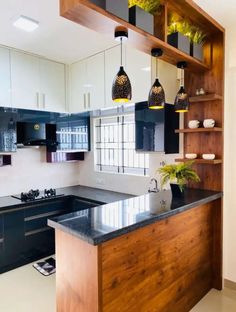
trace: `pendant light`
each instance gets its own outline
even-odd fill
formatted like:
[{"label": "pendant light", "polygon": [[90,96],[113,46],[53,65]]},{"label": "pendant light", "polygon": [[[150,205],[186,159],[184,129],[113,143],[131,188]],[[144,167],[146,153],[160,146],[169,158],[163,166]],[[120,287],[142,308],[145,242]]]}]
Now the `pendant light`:
[{"label": "pendant light", "polygon": [[156,78],[154,83],[149,93],[148,104],[149,109],[154,109],[158,110],[159,109],[163,109],[165,105],[165,93],[163,88],[159,81],[159,77],[158,64],[159,63],[158,58],[159,57],[163,55],[163,53],[162,49],[160,49],[156,48],[151,51],[152,56],[156,58]]},{"label": "pendant light", "polygon": [[115,39],[120,41],[121,53],[121,65],[119,70],[115,78],[114,79],[112,87],[112,98],[114,102],[118,102],[120,103],[124,102],[128,102],[131,100],[132,96],[132,89],[130,81],[128,76],[124,70],[123,63],[123,41],[128,39],[128,35],[127,31],[121,31],[116,31],[115,34]]},{"label": "pendant light", "polygon": [[174,107],[175,105],[175,112],[179,113],[183,113],[188,112],[189,108],[189,99],[188,95],[185,90],[184,85],[184,70],[187,66],[187,63],[185,62],[180,62],[178,63],[177,64],[177,68],[180,68],[181,70],[180,89],[177,94],[175,100]]}]

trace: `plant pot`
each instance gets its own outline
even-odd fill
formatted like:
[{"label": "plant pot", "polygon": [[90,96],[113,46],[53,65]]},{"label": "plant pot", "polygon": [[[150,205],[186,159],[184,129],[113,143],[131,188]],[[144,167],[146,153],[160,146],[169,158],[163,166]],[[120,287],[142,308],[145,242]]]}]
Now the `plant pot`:
[{"label": "plant pot", "polygon": [[128,23],[129,17],[128,0],[91,0],[91,2],[104,9],[120,18],[126,20]]},{"label": "plant pot", "polygon": [[190,51],[190,55],[200,60],[201,61],[203,61],[203,46],[202,44],[192,43],[191,42]]},{"label": "plant pot", "polygon": [[173,198],[183,198],[184,196],[184,190],[181,192],[180,188],[178,184],[174,184],[170,183],[170,185],[172,193]]},{"label": "plant pot", "polygon": [[132,6],[129,10],[129,23],[145,31],[145,32],[149,33],[153,35],[154,33],[154,16],[151,14],[147,12],[138,6],[134,5],[136,6]]},{"label": "plant pot", "polygon": [[169,44],[182,51],[189,55],[190,55],[190,42],[189,38],[185,36],[178,32],[176,32],[169,35],[168,36],[168,44]]}]

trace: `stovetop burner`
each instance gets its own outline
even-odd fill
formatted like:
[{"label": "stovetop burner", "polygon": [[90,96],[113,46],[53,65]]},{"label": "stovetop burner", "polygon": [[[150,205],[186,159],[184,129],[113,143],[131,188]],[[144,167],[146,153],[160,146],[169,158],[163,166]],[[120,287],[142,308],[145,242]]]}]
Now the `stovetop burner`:
[{"label": "stovetop burner", "polygon": [[18,196],[11,196],[14,198],[21,200],[22,202],[26,202],[39,200],[53,198],[62,196],[65,194],[58,194],[56,193],[56,189],[52,189],[46,189],[41,193],[38,189],[34,190],[32,189],[28,192],[23,192]]}]

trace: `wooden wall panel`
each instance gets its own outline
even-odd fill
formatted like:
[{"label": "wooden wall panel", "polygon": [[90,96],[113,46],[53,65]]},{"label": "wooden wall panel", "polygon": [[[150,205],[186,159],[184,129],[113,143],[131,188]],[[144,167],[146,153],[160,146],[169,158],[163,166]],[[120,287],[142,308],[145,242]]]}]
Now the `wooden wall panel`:
[{"label": "wooden wall panel", "polygon": [[101,296],[99,295],[100,275],[98,263],[99,256],[99,248],[91,245],[71,235],[56,229],[56,271],[57,269],[56,278],[56,300],[57,312],[99,312],[99,306],[101,303]]},{"label": "wooden wall panel", "polygon": [[159,312],[183,312],[188,311],[211,289],[213,282],[213,261],[212,254],[214,238],[213,231],[214,209],[212,204],[208,204],[188,211],[117,238],[103,244],[102,249],[103,295],[103,312],[112,312],[116,311],[129,312],[137,311],[144,312],[152,311]]}]

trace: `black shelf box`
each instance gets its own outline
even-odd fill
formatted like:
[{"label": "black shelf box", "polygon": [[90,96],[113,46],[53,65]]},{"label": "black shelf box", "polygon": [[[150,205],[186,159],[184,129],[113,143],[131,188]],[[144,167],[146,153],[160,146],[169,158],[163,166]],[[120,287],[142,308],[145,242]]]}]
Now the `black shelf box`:
[{"label": "black shelf box", "polygon": [[139,28],[153,35],[154,33],[154,16],[151,14],[147,12],[138,6],[134,6],[129,9],[129,23],[130,23]]},{"label": "black shelf box", "polygon": [[126,20],[128,23],[129,17],[128,0],[91,0],[91,2],[113,14],[120,18]]},{"label": "black shelf box", "polygon": [[176,32],[169,35],[168,36],[168,44],[169,44],[185,53],[189,55],[190,55],[190,42],[189,38],[185,36],[178,32]]}]

